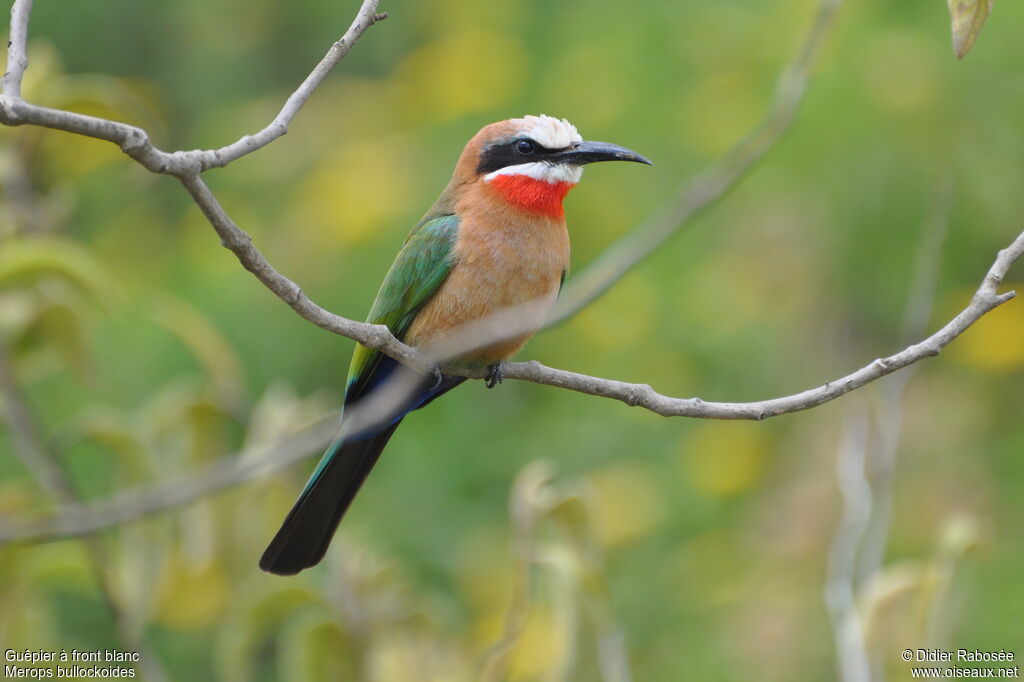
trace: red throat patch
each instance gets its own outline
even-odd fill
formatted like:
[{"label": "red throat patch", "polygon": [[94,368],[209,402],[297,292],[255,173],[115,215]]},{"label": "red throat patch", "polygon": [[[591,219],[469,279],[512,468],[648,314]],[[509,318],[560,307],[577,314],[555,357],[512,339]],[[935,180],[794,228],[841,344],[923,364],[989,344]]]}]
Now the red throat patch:
[{"label": "red throat patch", "polygon": [[501,174],[494,177],[490,183],[502,198],[522,210],[539,213],[555,218],[564,217],[563,199],[576,183],[566,182],[557,182],[553,183],[520,174]]}]

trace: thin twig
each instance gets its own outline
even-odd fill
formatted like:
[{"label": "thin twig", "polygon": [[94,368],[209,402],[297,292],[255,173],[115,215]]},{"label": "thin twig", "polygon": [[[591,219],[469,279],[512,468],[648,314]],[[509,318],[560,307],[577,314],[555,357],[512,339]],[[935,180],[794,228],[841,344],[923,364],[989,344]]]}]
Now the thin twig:
[{"label": "thin twig", "polygon": [[376,12],[380,0],[364,0],[353,22],[343,36],[331,46],[323,58],[300,85],[288,98],[277,116],[263,129],[252,135],[246,135],[235,142],[215,150],[202,151],[201,166],[203,170],[216,167],[223,167],[234,161],[267,145],[286,134],[293,119],[309,98],[338,63],[342,60],[365,31],[374,24],[387,18],[387,12]]},{"label": "thin twig", "polygon": [[49,449],[44,437],[39,429],[17,384],[12,358],[5,339],[0,338],[0,398],[5,418],[14,440],[14,450],[26,468],[45,491],[52,497],[59,499],[70,499],[74,493],[57,461],[50,457]]},{"label": "thin twig", "polygon": [[364,0],[350,27],[338,41],[333,43],[323,58],[295,91],[290,95],[277,115],[267,126],[254,134],[244,136],[232,143],[217,149],[166,152],[156,147],[144,130],[135,126],[96,117],[33,105],[21,99],[21,80],[28,65],[27,52],[27,28],[33,0],[15,0],[12,6],[10,42],[8,52],[8,70],[3,78],[0,100],[0,122],[10,126],[29,124],[61,130],[108,141],[119,145],[124,152],[151,172],[181,177],[196,174],[211,168],[223,167],[244,156],[260,149],[287,133],[293,119],[315,90],[369,27],[386,18],[388,14],[376,12],[380,0]]},{"label": "thin twig", "polygon": [[818,387],[787,396],[768,400],[742,403],[710,402],[697,398],[684,399],[668,397],[655,392],[649,385],[629,383],[597,378],[550,368],[535,362],[513,363],[506,366],[504,376],[614,399],[635,406],[639,406],[663,416],[677,416],[720,419],[758,420],[804,410],[823,404],[925,358],[934,356],[991,310],[1015,297],[1014,291],[999,293],[998,289],[1012,264],[1024,254],[1024,231],[1009,246],[1001,250],[969,304],[944,326],[932,335],[892,355],[878,359],[847,375]]},{"label": "thin twig", "polygon": [[[505,377],[569,389],[642,407],[661,415],[727,419],[761,419],[815,407],[938,352],[986,313],[1014,296],[1014,292],[998,293],[997,288],[1011,265],[1024,252],[1024,233],[1000,253],[970,305],[934,335],[891,356],[880,359],[836,381],[786,397],[750,403],[706,402],[698,398],[685,399],[662,396],[646,385],[622,382],[549,368],[535,362],[506,364]],[[36,124],[117,142],[130,155],[152,171],[176,174],[203,212],[244,267],[257,276],[260,281],[307,320],[327,330],[355,340],[424,372],[432,363],[423,361],[420,352],[398,341],[384,326],[361,323],[330,313],[310,300],[294,282],[276,271],[254,247],[249,236],[232,221],[197,174],[202,170],[201,164],[187,163],[168,171],[166,154],[156,152],[143,131],[120,123],[31,105],[21,100],[12,89],[0,96],[0,121],[9,125]],[[806,44],[796,64],[812,64],[840,0],[823,0],[812,36],[819,36]],[[798,67],[781,92],[791,99],[807,84]],[[367,0],[359,14],[369,26],[382,16],[367,11],[376,4]],[[29,0],[16,0],[12,16],[21,17],[30,5]],[[483,372],[454,369],[450,373],[482,379]],[[172,156],[195,154],[202,152],[175,152]],[[14,53],[12,63],[17,64],[20,55]],[[153,169],[154,157],[162,161]],[[24,27],[12,24],[16,33]],[[19,42],[11,39],[12,51]],[[13,66],[9,74],[18,73]]]},{"label": "thin twig", "polygon": [[[1012,297],[1010,293],[996,295],[996,289],[1012,263],[1024,253],[1024,232],[1009,248],[1002,250],[971,303],[956,318],[937,333],[897,354],[875,362],[841,379],[813,390],[778,399],[751,403],[711,403],[695,399],[684,400],[665,397],[655,393],[647,386],[628,384],[552,370],[536,363],[513,363],[506,366],[506,376],[523,368],[537,367],[540,373],[550,373],[540,378],[569,389],[613,397],[629,404],[640,404],[641,399],[649,401],[645,407],[670,414],[673,409],[683,416],[731,419],[761,419],[821,404],[925,357],[933,355],[993,307]],[[257,461],[245,463],[235,458],[225,459],[209,470],[201,470],[183,480],[117,497],[82,510],[63,510],[53,517],[29,524],[0,527],[0,542],[47,540],[89,533],[189,502],[208,493],[284,467],[300,460],[308,453],[319,449],[333,434],[334,425],[308,441],[300,434],[277,445],[278,454]],[[561,384],[563,375],[580,378],[580,384]]]},{"label": "thin twig", "polygon": [[540,509],[539,494],[543,487],[549,485],[553,474],[551,464],[542,460],[530,463],[520,471],[512,487],[509,500],[509,514],[512,524],[513,580],[510,603],[505,614],[501,637],[484,651],[479,679],[483,682],[494,682],[507,679],[514,649],[524,630],[531,610],[535,579],[535,568],[537,545],[537,526],[544,512]]},{"label": "thin twig", "polygon": [[793,122],[830,29],[838,13],[842,0],[821,0],[816,15],[796,56],[781,74],[770,104],[762,119],[748,135],[692,181],[682,184],[666,207],[620,239],[569,281],[560,296],[548,326],[565,321],[606,291],[624,275],[702,212],[731,190],[776,144]]},{"label": "thin twig", "polygon": [[12,5],[9,37],[7,70],[0,82],[3,94],[15,98],[20,98],[22,79],[28,66],[27,49],[28,24],[33,2],[33,0],[19,0]]},{"label": "thin twig", "polygon": [[[854,583],[861,585],[880,568],[888,539],[892,502],[892,483],[904,413],[903,398],[907,386],[916,368],[911,367],[881,386],[879,399],[873,403],[873,425],[876,429],[878,444],[868,451],[867,473],[873,496],[872,512],[861,545]],[[950,226],[950,216],[954,191],[953,176],[950,172],[936,185],[929,214],[922,228],[923,232],[903,317],[900,341],[908,342],[924,333],[933,310],[942,258],[942,251]]]},{"label": "thin twig", "polygon": [[[47,442],[37,421],[18,387],[12,358],[4,340],[0,338],[0,393],[3,399],[5,418],[15,437],[15,449],[40,486],[63,504],[63,513],[73,518],[81,513],[82,507],[78,494],[70,479],[61,467],[60,458]],[[110,563],[108,553],[99,538],[89,537],[84,541],[89,567],[95,578],[99,592],[112,616],[119,633],[125,642],[141,654],[139,666],[147,681],[161,682],[167,678],[158,659],[151,652],[143,636],[136,631],[117,599],[115,586],[108,569]]]},{"label": "thin twig", "polygon": [[[875,576],[880,567],[888,537],[892,503],[892,481],[903,414],[903,394],[914,371],[913,367],[882,384],[880,399],[873,403],[870,419],[865,413],[863,402],[857,403],[854,412],[847,416],[842,443],[837,454],[837,480],[843,503],[842,516],[831,546],[824,596],[831,616],[839,676],[842,682],[870,682],[881,677],[878,658],[870,656],[865,643],[864,625],[856,605],[864,585]],[[930,212],[922,228],[921,241],[903,315],[902,338],[907,341],[924,333],[934,302],[943,246],[949,227],[949,217],[952,200],[952,175],[948,175],[936,189]]]},{"label": "thin twig", "polygon": [[406,364],[425,371],[430,364],[422,361],[417,350],[398,341],[384,325],[372,325],[351,320],[329,312],[312,301],[297,284],[274,269],[253,244],[251,237],[234,222],[222,207],[203,180],[195,174],[181,177],[181,182],[220,237],[223,246],[234,253],[243,267],[255,275],[257,279],[306,320],[328,331],[357,340],[362,344],[380,351]]},{"label": "thin twig", "polygon": [[829,552],[827,578],[824,592],[825,602],[830,615],[837,653],[837,659],[841,682],[871,682],[870,666],[865,647],[864,636],[856,609],[856,593],[854,582],[858,546],[870,519],[872,502],[871,489],[866,477],[864,468],[869,439],[869,426],[865,412],[861,409],[846,419],[843,437],[836,457],[837,479],[843,503],[843,513]]},{"label": "thin twig", "polygon": [[93,534],[108,528],[130,522],[170,509],[185,505],[208,495],[256,477],[268,475],[307,458],[311,453],[322,451],[337,431],[338,423],[336,417],[322,421],[277,442],[252,448],[244,452],[223,456],[211,464],[186,475],[148,487],[125,491],[99,502],[63,507],[52,515],[32,522],[0,525],[0,544],[44,542]]}]

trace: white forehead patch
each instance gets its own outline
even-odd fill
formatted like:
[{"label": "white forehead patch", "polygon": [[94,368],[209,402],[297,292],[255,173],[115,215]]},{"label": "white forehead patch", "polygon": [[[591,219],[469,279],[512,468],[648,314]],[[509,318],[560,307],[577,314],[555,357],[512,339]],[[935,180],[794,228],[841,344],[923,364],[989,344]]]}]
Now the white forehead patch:
[{"label": "white forehead patch", "polygon": [[533,162],[503,167],[484,176],[485,182],[490,182],[498,176],[521,175],[553,184],[563,182],[575,184],[580,181],[583,171],[581,166],[565,164],[551,164],[544,162]]},{"label": "white forehead patch", "polygon": [[536,116],[528,115],[523,118],[525,126],[522,133],[548,149],[561,149],[582,141],[581,137],[574,126],[565,119],[559,119],[545,115]]}]

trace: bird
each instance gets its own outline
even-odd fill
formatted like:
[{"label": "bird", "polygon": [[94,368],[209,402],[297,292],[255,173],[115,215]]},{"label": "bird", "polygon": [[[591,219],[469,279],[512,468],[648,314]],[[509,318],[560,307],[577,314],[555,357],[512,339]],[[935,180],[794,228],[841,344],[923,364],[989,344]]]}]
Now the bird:
[{"label": "bird", "polygon": [[[569,267],[570,244],[562,200],[581,179],[584,165],[604,161],[652,162],[628,148],[605,142],[585,141],[565,118],[528,115],[487,124],[466,143],[446,188],[410,232],[381,285],[366,322],[386,326],[396,338],[415,348],[450,340],[469,324],[528,303],[532,312],[512,336],[470,349],[445,364],[485,369],[488,389],[502,381],[502,363],[517,353],[541,325],[555,303]],[[341,519],[402,419],[462,383],[466,378],[438,371],[417,376],[407,398],[368,425],[351,426],[346,417],[383,387],[399,371],[412,371],[381,352],[356,344],[348,375],[339,435],[331,443],[259,561],[260,569],[273,574],[294,575],[321,562]]]}]

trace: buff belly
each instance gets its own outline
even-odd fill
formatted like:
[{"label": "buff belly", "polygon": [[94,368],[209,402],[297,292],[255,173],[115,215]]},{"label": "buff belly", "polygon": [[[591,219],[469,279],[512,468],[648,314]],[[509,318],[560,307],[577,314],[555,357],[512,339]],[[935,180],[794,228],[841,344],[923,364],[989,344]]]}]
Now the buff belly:
[{"label": "buff belly", "polygon": [[[417,346],[448,342],[465,347],[484,345],[459,355],[456,362],[474,365],[489,365],[510,357],[520,350],[543,323],[556,300],[561,274],[536,278],[525,276],[515,268],[484,269],[472,264],[459,264],[452,272],[434,297],[425,305],[408,330],[406,342]],[[513,336],[505,338],[510,332],[516,332]],[[487,343],[497,337],[499,342]]]},{"label": "buff belly", "polygon": [[[524,230],[521,225],[509,224],[506,229],[475,230],[462,229],[457,247],[455,265],[444,283],[416,317],[406,334],[406,342],[416,346],[451,342],[464,348],[463,344],[484,345],[459,355],[455,361],[460,364],[489,365],[506,359],[517,353],[543,324],[555,303],[568,259],[568,238],[563,221],[553,221]],[[497,337],[501,341],[483,343]]]}]

